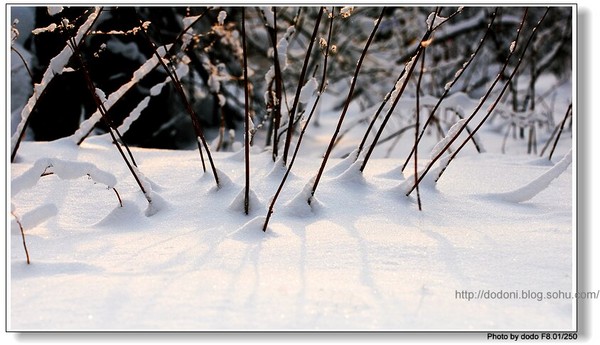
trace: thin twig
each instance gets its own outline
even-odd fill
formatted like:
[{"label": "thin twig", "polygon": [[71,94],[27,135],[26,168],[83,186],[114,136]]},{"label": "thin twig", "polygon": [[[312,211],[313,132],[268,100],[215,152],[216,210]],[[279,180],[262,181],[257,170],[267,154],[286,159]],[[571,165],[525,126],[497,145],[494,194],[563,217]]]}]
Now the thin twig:
[{"label": "thin twig", "polygon": [[552,148],[549,155],[549,159],[550,161],[552,157],[560,137],[569,114],[572,114],[572,103],[571,103],[568,108],[566,112],[557,135]]},{"label": "thin twig", "polygon": [[89,90],[101,114],[103,120],[107,126],[109,134],[110,134],[113,141],[118,150],[145,197],[150,204],[152,203],[152,199],[144,187],[133,165],[127,158],[120,144],[115,135],[113,126],[107,115],[103,104],[96,92],[96,90],[84,60],[78,46],[74,44],[71,44],[79,61],[81,66],[81,70]]},{"label": "thin twig", "polygon": [[35,84],[33,75],[26,61],[22,55],[17,49],[12,46],[11,45],[11,50],[17,54],[18,55],[27,71],[27,72],[30,77],[31,81],[31,85],[34,86]]},{"label": "thin twig", "polygon": [[487,113],[485,116],[474,129],[473,131],[467,138],[450,157],[448,161],[444,165],[440,171],[435,181],[437,182],[444,172],[450,163],[458,154],[467,143],[470,138],[480,129],[490,116],[491,114],[499,103],[512,81],[522,62],[525,54],[531,42],[537,31],[537,29],[546,16],[549,10],[549,6],[544,14],[533,29],[531,34],[525,45],[517,63],[509,77],[500,93],[492,105],[488,109]]},{"label": "thin twig", "polygon": [[248,73],[246,40],[245,7],[242,7],[242,38],[243,60],[244,93],[245,103],[244,130],[245,130],[244,137],[245,168],[245,181],[244,204],[244,211],[247,216],[249,212],[249,202],[250,180],[250,156],[249,152],[250,147],[249,128],[249,105],[248,92],[249,94],[248,85]]},{"label": "thin twig", "polygon": [[[11,162],[13,162],[29,124],[31,119],[31,115],[36,111],[40,103],[40,99],[46,94],[47,87],[53,79],[55,75],[51,67],[49,65],[44,73],[44,77],[51,75],[50,79],[46,81],[46,83],[43,87],[41,93],[37,96],[34,88],[34,94],[29,98],[28,105],[24,107],[21,113],[21,122],[17,130],[19,134],[15,133],[11,138],[11,145],[12,149],[11,154]],[[85,31],[85,32],[79,30],[76,37],[80,40],[77,45],[81,44],[89,31],[96,23],[104,7],[98,7],[87,19],[91,21]],[[57,55],[54,57],[60,56],[67,59],[71,57],[68,52],[67,46]],[[30,101],[34,103],[30,107],[29,105]],[[81,30],[85,23],[78,29]],[[64,51],[65,55],[62,55]]]},{"label": "thin twig", "polygon": [[117,189],[113,187],[112,189],[115,193],[118,199],[120,207],[123,207],[123,203],[121,198],[117,190],[115,190]]},{"label": "thin twig", "polygon": [[541,151],[539,156],[542,157],[544,156],[545,152],[551,143],[554,141],[555,137],[556,136],[561,125],[559,124],[554,127],[554,128],[551,135],[546,142],[542,150]]},{"label": "thin twig", "polygon": [[[163,68],[172,80],[178,93],[184,104],[187,112],[191,119],[194,130],[198,140],[198,147],[202,162],[204,171],[206,171],[202,151],[203,146],[206,151],[216,185],[219,186],[219,180],[216,168],[209,147],[207,143],[201,126],[196,113],[187,98],[181,84],[173,74],[169,67],[165,63],[158,52],[156,45],[145,30],[141,30],[146,40],[153,51],[154,54],[158,59]],[[139,18],[141,24],[143,19]]]},{"label": "thin twig", "polygon": [[[433,166],[451,146],[458,138],[459,134],[465,129],[468,124],[475,116],[489,96],[503,75],[513,54],[514,50],[511,50],[508,55],[500,71],[489,88],[484,96],[480,100],[478,104],[469,117],[458,131],[455,136],[452,137],[444,147],[429,163],[420,176],[416,184],[412,186],[410,190],[405,194],[409,196],[417,185],[421,182],[424,177],[430,170]],[[519,26],[517,32],[514,42],[515,46],[517,45],[528,12],[528,8],[526,8]]]},{"label": "thin twig", "polygon": [[[467,69],[471,64],[474,59],[478,54],[482,47],[484,42],[489,35],[491,31],[491,29],[496,17],[498,8],[496,8],[493,13],[484,35],[480,40],[474,52],[464,64],[450,83],[445,89],[444,92],[435,105],[426,121],[417,141],[417,145],[420,142],[428,126],[435,116],[435,114],[442,102],[446,97],[449,93],[452,88],[462,76]],[[405,161],[402,167],[402,172],[406,167],[411,157],[415,150],[416,144],[412,149]]]},{"label": "thin twig", "polygon": [[[414,175],[415,183],[417,182],[418,174],[418,141],[420,125],[420,89],[422,77],[424,72],[424,68],[425,56],[426,49],[423,49],[423,53],[421,57],[421,63],[419,75],[417,83],[416,94],[415,130],[414,153]],[[418,208],[420,212],[422,209],[419,187],[417,186],[416,192],[417,194]]]},{"label": "thin twig", "polygon": [[22,237],[22,241],[24,249],[26,255],[26,259],[28,266],[30,263],[30,258],[28,250],[26,243],[23,225],[22,224],[16,214],[12,211],[11,212],[11,213],[15,219],[20,229],[20,230]]},{"label": "thin twig", "polygon": [[[414,56],[408,64],[410,64],[408,69],[405,67],[394,86],[392,93],[397,91],[395,98],[375,136],[365,156],[359,171],[363,172],[376,145],[394,110],[397,105],[399,100],[403,94],[405,89],[416,66],[416,63],[425,48],[424,42],[428,42],[430,36],[433,32],[434,28],[433,27],[435,20],[433,20],[422,39],[419,43]],[[398,90],[396,90],[397,85],[403,78],[405,79]],[[435,16],[439,13],[440,9],[438,6],[435,11]]]},{"label": "thin twig", "polygon": [[361,67],[369,47],[379,27],[386,9],[386,7],[383,7],[372,31],[368,39],[357,63],[348,94],[341,114],[334,133],[332,137],[314,182],[311,192],[311,197],[306,201],[310,204],[315,193],[334,145],[349,106],[351,101]]},{"label": "thin twig", "polygon": [[[270,219],[274,210],[274,206],[282,190],[294,164],[306,130],[307,129],[314,114],[316,108],[321,96],[325,90],[327,83],[326,79],[329,53],[329,48],[331,40],[333,23],[334,15],[330,16],[328,36],[324,59],[323,72],[319,90],[315,102],[314,102],[308,117],[304,124],[302,129],[298,137],[298,141],[295,148],[290,162],[274,196],[271,200],[263,227],[263,231],[266,231]],[[333,6],[331,12],[333,15],[334,8]]]},{"label": "thin twig", "polygon": [[303,86],[308,65],[312,50],[318,31],[319,26],[322,16],[325,7],[320,7],[319,13],[318,13],[314,28],[313,33],[306,52],[304,61],[298,82],[296,92],[291,111],[289,113],[289,118],[288,122],[287,135],[285,139],[284,149],[283,156],[283,163],[287,165],[287,159],[292,138],[294,126],[293,127],[295,114],[298,106],[300,93]]},{"label": "thin twig", "polygon": [[[263,17],[273,50],[273,64],[275,76],[268,87],[268,92],[271,109],[270,113],[271,117],[271,125],[267,134],[267,146],[272,142],[272,158],[274,162],[278,156],[279,136],[278,134],[281,121],[282,87],[282,77],[281,68],[279,60],[279,54],[277,54],[277,7],[272,7],[273,15],[273,27],[271,28]],[[275,97],[272,96],[272,87],[274,83],[275,89]]]}]

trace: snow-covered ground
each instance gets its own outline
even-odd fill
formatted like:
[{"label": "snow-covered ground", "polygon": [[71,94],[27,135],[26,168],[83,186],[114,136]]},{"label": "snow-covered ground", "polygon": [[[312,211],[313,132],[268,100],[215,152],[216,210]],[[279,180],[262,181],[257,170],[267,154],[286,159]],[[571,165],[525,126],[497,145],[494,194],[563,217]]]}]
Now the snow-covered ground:
[{"label": "snow-covered ground", "polygon": [[[454,161],[436,186],[427,181],[420,189],[424,211],[418,211],[414,194],[408,199],[402,191],[407,182],[398,170],[404,159],[373,159],[362,176],[349,160],[336,159],[330,162],[311,207],[299,195],[318,168],[321,159],[305,155],[299,158],[279,200],[266,233],[260,231],[267,207],[285,170],[271,160],[270,152],[253,151],[251,159],[251,188],[256,196],[246,217],[239,196],[244,188],[243,152],[213,153],[222,183],[218,190],[210,173],[202,173],[198,151],[174,151],[131,148],[140,168],[159,201],[153,216],[147,216],[147,202],[116,150],[105,137],[90,137],[80,148],[67,139],[47,143],[23,142],[16,163],[11,164],[13,212],[23,219],[31,263],[27,266],[18,225],[13,217],[9,237],[9,330],[511,330],[574,330],[575,318],[573,299],[546,299],[546,292],[574,292],[573,165],[566,162],[571,145],[570,133],[564,133],[552,163],[532,155],[466,152]],[[523,202],[509,201],[503,193],[517,190],[542,176],[559,165],[567,169],[538,194]],[[54,174],[39,178],[34,186],[26,185],[37,179],[25,175],[40,159],[55,160]],[[497,292],[522,295],[522,290],[544,294],[543,298],[483,298]],[[87,162],[94,165],[72,167],[73,174],[61,174],[61,166],[71,161]],[[114,181],[101,171],[114,175],[123,206],[107,185]],[[501,135],[487,131],[483,141],[496,142]]]},{"label": "snow-covered ground", "polygon": [[[575,291],[574,181],[577,152],[571,151],[575,137],[569,129],[563,132],[552,161],[526,152],[527,140],[509,138],[503,146],[506,122],[496,119],[478,134],[487,153],[477,153],[469,143],[436,185],[428,177],[420,187],[423,210],[418,210],[415,194],[404,196],[412,181],[412,162],[403,175],[399,170],[415,138],[408,132],[397,142],[390,140],[376,150],[363,175],[348,157],[331,159],[310,207],[306,201],[309,184],[316,173],[337,121],[337,113],[325,106],[318,127],[310,126],[266,233],[261,230],[267,208],[285,170],[256,145],[251,156],[251,190],[250,215],[243,215],[244,152],[213,152],[221,183],[217,189],[211,172],[203,173],[197,150],[174,151],[131,148],[153,203],[151,208],[108,136],[89,137],[79,148],[70,137],[49,143],[23,141],[15,163],[9,164],[11,187],[8,245],[8,330],[355,330],[502,330],[575,330],[575,299],[547,297]],[[362,111],[352,102],[333,157],[352,153],[368,124],[359,122],[373,113],[373,109]],[[11,83],[14,106],[11,123],[15,129],[28,96],[21,84]],[[559,87],[554,120],[559,122],[572,98],[571,82]],[[428,133],[419,151],[419,167],[424,168],[438,139]],[[478,102],[456,92],[445,102],[469,112]],[[407,125],[412,117],[409,110],[403,117],[393,116],[385,136]],[[19,224],[24,227],[31,264],[27,265]],[[558,81],[545,75],[539,79],[540,91]],[[403,98],[398,109],[411,109],[415,100]],[[545,143],[551,133],[539,130],[538,145]],[[301,98],[309,103],[314,87],[307,87]],[[420,101],[431,106],[438,100],[425,96]],[[326,94],[322,103],[333,104],[331,96]],[[254,140],[264,143],[260,132]]]}]

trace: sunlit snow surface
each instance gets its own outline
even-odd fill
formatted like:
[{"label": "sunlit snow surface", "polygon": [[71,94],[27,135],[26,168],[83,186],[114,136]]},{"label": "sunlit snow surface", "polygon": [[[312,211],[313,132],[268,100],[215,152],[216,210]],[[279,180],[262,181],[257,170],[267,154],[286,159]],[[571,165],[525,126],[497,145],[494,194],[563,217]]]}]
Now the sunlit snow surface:
[{"label": "sunlit snow surface", "polygon": [[[86,177],[68,180],[52,175],[41,177],[35,186],[24,190],[11,199],[16,215],[23,215],[41,205],[56,204],[57,214],[25,232],[32,265],[26,265],[19,229],[13,218],[10,231],[9,330],[504,330],[565,330],[574,328],[572,300],[500,299],[465,300],[457,297],[457,291],[500,291],[571,292],[573,287],[572,164],[536,196],[525,202],[509,202],[497,195],[523,187],[553,167],[549,161],[522,154],[468,153],[457,157],[436,186],[425,184],[421,189],[423,212],[418,211],[414,194],[407,198],[398,186],[414,177],[398,175],[403,159],[374,159],[360,177],[357,164],[338,159],[331,161],[310,207],[302,201],[307,183],[316,173],[321,159],[307,155],[299,158],[281,195],[266,233],[261,230],[269,203],[284,172],[272,162],[270,152],[253,152],[251,159],[251,214],[243,215],[241,192],[244,187],[243,156],[237,153],[213,153],[223,186],[216,188],[210,172],[202,173],[198,152],[132,149],[140,169],[162,202],[155,215],[145,216],[148,204],[115,148],[104,137],[93,137],[78,148],[68,139],[47,143],[24,142],[11,169],[12,179],[26,172],[41,157],[89,163],[115,176],[123,207],[112,190]],[[555,164],[569,151],[569,139],[564,139],[553,159]]]}]

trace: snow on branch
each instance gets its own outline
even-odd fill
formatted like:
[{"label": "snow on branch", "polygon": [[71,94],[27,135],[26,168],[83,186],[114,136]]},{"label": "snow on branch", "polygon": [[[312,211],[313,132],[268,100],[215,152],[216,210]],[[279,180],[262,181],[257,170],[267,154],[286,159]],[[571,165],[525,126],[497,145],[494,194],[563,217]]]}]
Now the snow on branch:
[{"label": "snow on branch", "polygon": [[[143,99],[131,112],[128,117],[124,119],[122,124],[116,129],[122,134],[126,133],[129,129],[132,123],[136,121],[139,117],[144,109],[149,105],[151,98],[160,94],[164,86],[170,82],[170,78],[168,76],[164,81],[157,84],[153,86],[150,90],[150,94]],[[185,75],[189,72],[189,66],[184,63],[180,63],[176,71],[175,72],[180,80]],[[187,61],[189,62],[189,58]]]},{"label": "snow on branch", "polygon": [[260,7],[260,10],[265,20],[266,26],[273,28],[275,27],[275,22],[273,10],[269,7]]},{"label": "snow on branch", "polygon": [[[433,159],[437,156],[442,153],[444,149],[448,144],[449,142],[453,142],[455,138],[461,133],[461,130],[467,121],[467,118],[463,118],[458,121],[453,125],[451,127],[446,136],[439,141],[434,147],[431,152],[431,158]],[[450,149],[449,145],[447,149]]]},{"label": "snow on branch", "polygon": [[302,88],[300,94],[299,98],[299,102],[304,104],[308,103],[317,90],[318,86],[318,83],[315,77],[314,77],[309,80],[306,83]]},{"label": "snow on branch", "polygon": [[62,12],[64,8],[62,7],[64,6],[48,6],[47,9],[48,14],[51,16],[53,16],[57,14]]},{"label": "snow on branch", "polygon": [[[158,58],[154,56],[151,57],[134,72],[130,81],[124,84],[115,91],[105,98],[106,100],[103,104],[107,111],[133,87],[136,85],[159,64]],[[103,116],[98,108],[88,119],[82,122],[77,130],[70,138],[75,142],[79,144],[87,137],[96,124]],[[171,44],[158,49],[160,55],[164,56],[171,46]]]},{"label": "snow on branch", "polygon": [[[21,112],[21,120],[17,127],[15,132],[11,139],[12,159],[14,157],[18,148],[18,143],[25,129],[27,121],[39,98],[54,77],[58,75],[62,74],[72,55],[73,55],[73,51],[69,45],[65,43],[65,46],[60,53],[50,60],[49,66],[44,73],[41,82],[35,85],[33,95],[31,96]],[[95,21],[100,12],[100,7],[96,7],[87,19],[78,30],[73,40],[76,45],[80,43]]]},{"label": "snow on branch", "polygon": [[32,167],[24,173],[11,181],[11,196],[13,197],[22,191],[34,187],[41,177],[50,174],[54,174],[63,179],[74,179],[85,176],[89,176],[94,181],[98,183],[104,184],[109,188],[114,188],[117,182],[116,177],[108,172],[97,168],[94,164],[85,162],[66,161],[54,158],[43,158],[36,161]]},{"label": "snow on branch", "polygon": [[295,26],[289,26],[284,35],[279,41],[277,45],[277,50],[278,58],[279,62],[282,67],[282,71],[286,69],[288,65],[288,56],[287,58],[288,51],[288,47],[291,37],[295,32]]}]

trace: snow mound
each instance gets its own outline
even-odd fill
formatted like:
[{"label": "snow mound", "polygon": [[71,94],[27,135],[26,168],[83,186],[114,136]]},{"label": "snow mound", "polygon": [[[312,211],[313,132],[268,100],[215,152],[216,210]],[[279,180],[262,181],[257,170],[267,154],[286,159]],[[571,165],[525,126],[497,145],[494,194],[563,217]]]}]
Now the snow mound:
[{"label": "snow mound", "polygon": [[156,193],[155,194],[152,190],[150,193],[151,202],[149,202],[147,207],[144,213],[147,217],[150,217],[154,215],[160,211],[166,209],[169,205],[170,204],[161,197],[161,196]]},{"label": "snow mound", "polygon": [[239,162],[243,162],[245,159],[245,151],[243,147],[243,146],[235,152],[231,154],[228,158],[228,160]]},{"label": "snow mound", "polygon": [[351,165],[355,163],[358,157],[359,153],[358,149],[355,149],[345,158],[328,170],[326,173],[336,175],[338,175],[346,171]]},{"label": "snow mound", "polygon": [[283,212],[289,216],[298,217],[306,217],[312,215],[316,213],[322,208],[322,204],[312,193],[312,186],[314,182],[314,178],[312,178],[304,187],[302,191],[295,196],[290,201],[285,204],[285,208]]},{"label": "snow mound", "polygon": [[386,172],[379,174],[375,175],[375,177],[402,181],[405,180],[404,174],[403,174],[401,165]]},{"label": "snow mound", "polygon": [[138,206],[134,202],[127,200],[123,200],[123,206],[118,206],[106,216],[95,224],[93,226],[112,228],[125,225],[126,226],[130,225],[134,219],[139,218],[141,211]]},{"label": "snow mound", "polygon": [[572,150],[570,150],[558,163],[541,175],[529,183],[524,186],[508,192],[493,194],[489,194],[489,196],[496,196],[503,200],[511,202],[516,202],[518,203],[528,201],[547,188],[553,180],[559,177],[570,165],[572,161]]},{"label": "snow mound", "polygon": [[333,179],[335,181],[350,183],[355,184],[365,185],[367,182],[363,174],[360,170],[360,168],[363,162],[362,160],[358,160],[350,165],[345,171],[338,176]]},{"label": "snow mound", "polygon": [[53,204],[45,204],[34,209],[30,211],[23,215],[20,219],[21,224],[24,229],[32,229],[44,222],[48,219],[54,216],[58,213],[57,207]]},{"label": "snow mound", "polygon": [[[267,173],[266,177],[280,180],[283,176],[287,170],[286,166],[284,165],[282,156],[279,156],[273,164],[271,170]],[[292,174],[290,171],[290,175]]]},{"label": "snow mound", "polygon": [[[437,191],[436,186],[435,178],[437,177],[437,168],[431,170],[421,181],[419,184],[419,189],[426,189],[433,192]],[[407,194],[411,189],[415,183],[415,178],[414,173],[407,175],[405,180],[401,182],[398,186],[391,189],[395,191],[398,190],[404,194]],[[425,171],[421,170],[418,173],[420,177]]]},{"label": "snow mound", "polygon": [[[226,173],[221,170],[217,168],[216,171],[218,176],[219,184],[217,185],[213,185],[210,190],[210,192],[216,192],[224,188],[228,188],[233,185],[233,183]],[[201,181],[202,180],[210,179],[210,182],[214,183],[214,179],[213,175],[212,170],[207,170],[207,172],[201,177]]]},{"label": "snow mound", "polygon": [[258,243],[268,238],[276,237],[279,236],[271,231],[266,232],[262,230],[262,228],[266,218],[265,216],[258,216],[249,221],[233,232],[228,235],[228,237],[234,240],[244,242],[254,243]]},{"label": "snow mound", "polygon": [[[233,201],[229,204],[228,209],[236,212],[243,213],[244,211],[245,188],[242,189],[236,196]],[[251,189],[249,192],[249,213],[252,213],[256,211],[264,209],[264,206],[257,196],[255,192]]]}]

